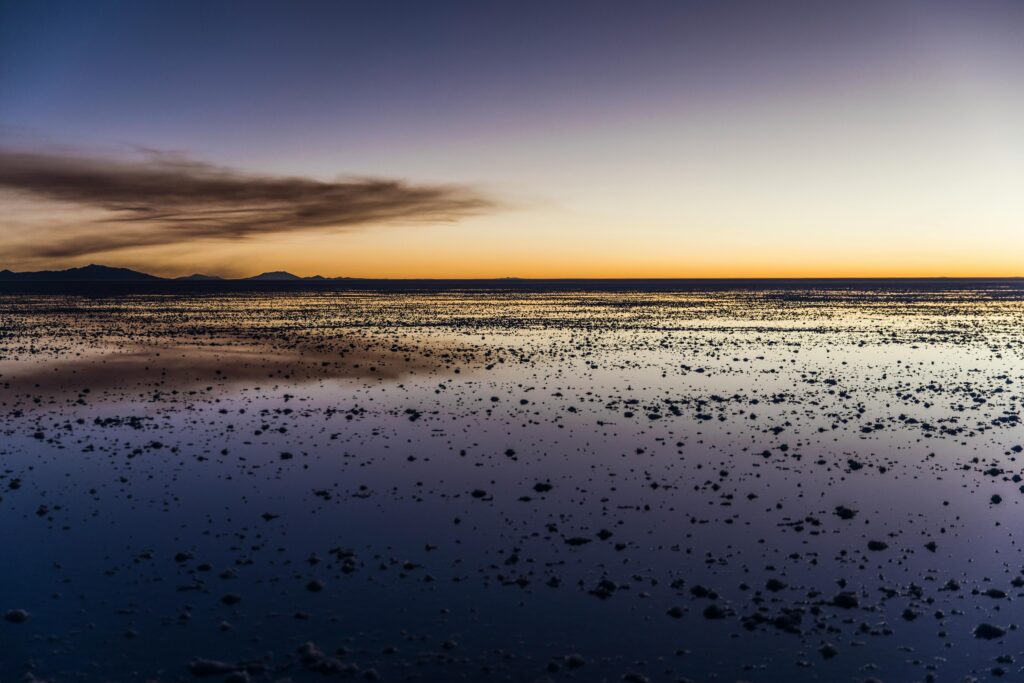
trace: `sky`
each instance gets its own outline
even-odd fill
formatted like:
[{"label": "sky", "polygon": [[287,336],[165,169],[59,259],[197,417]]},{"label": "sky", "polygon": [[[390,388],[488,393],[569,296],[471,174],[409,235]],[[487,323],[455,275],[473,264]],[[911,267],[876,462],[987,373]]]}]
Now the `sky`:
[{"label": "sky", "polygon": [[267,270],[357,277],[689,277],[1024,276],[1024,2],[991,0],[850,2],[680,1],[494,2],[351,0],[301,2],[6,0],[0,3],[0,268],[28,270],[102,263],[171,276],[200,272],[242,277]]}]

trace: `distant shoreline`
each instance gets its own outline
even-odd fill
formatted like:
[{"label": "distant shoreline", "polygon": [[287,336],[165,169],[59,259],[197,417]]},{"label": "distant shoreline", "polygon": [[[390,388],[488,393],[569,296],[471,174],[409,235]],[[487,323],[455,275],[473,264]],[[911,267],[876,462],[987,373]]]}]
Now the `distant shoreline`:
[{"label": "distant shoreline", "polygon": [[245,293],[388,292],[424,293],[458,291],[545,293],[566,292],[651,293],[778,290],[821,290],[930,292],[984,290],[1024,296],[1024,277],[967,278],[935,277],[931,278],[609,278],[510,279],[364,279],[360,278],[275,280],[240,279],[192,280],[158,278],[134,280],[94,279],[72,280],[50,279],[0,279],[0,294],[130,295],[135,294],[189,295]]}]

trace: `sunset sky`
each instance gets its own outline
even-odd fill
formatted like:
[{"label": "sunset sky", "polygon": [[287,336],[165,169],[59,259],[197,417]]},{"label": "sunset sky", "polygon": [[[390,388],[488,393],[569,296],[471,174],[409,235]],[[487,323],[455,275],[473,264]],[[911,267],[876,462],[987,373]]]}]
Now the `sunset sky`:
[{"label": "sunset sky", "polygon": [[239,277],[277,268],[302,275],[391,277],[1024,276],[1024,3],[1011,1],[766,2],[762,1],[468,2],[60,2],[11,0],[0,4],[0,268],[26,270],[103,263],[175,276],[199,271]]}]

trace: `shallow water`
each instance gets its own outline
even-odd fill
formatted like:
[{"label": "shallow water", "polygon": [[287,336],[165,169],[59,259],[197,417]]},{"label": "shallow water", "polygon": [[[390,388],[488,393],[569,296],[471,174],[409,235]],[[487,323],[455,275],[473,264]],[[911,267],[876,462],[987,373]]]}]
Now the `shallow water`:
[{"label": "shallow water", "polygon": [[398,680],[774,681],[953,680],[1021,675],[1023,562],[1020,544],[1023,454],[1024,289],[989,283],[937,290],[760,288],[702,292],[309,292],[95,297],[20,294],[0,297],[0,539],[6,552],[0,567],[0,679],[109,680],[315,680],[327,677]]}]

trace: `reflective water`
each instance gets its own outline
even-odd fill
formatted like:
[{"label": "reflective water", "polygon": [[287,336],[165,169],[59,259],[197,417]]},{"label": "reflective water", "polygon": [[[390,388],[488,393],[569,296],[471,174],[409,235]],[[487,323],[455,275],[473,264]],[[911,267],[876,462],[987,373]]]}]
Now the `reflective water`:
[{"label": "reflective water", "polygon": [[22,295],[0,297],[0,536],[5,558],[0,565],[0,681],[31,677],[59,680],[316,680],[327,677],[391,680],[777,681],[950,680],[1021,675],[1023,562],[1020,546],[1024,292],[1013,283],[914,292],[887,288],[636,293],[578,292],[316,293],[101,297]]}]

